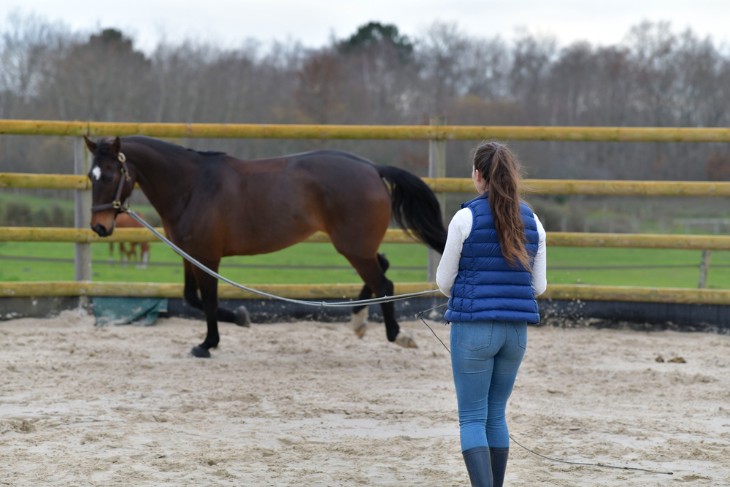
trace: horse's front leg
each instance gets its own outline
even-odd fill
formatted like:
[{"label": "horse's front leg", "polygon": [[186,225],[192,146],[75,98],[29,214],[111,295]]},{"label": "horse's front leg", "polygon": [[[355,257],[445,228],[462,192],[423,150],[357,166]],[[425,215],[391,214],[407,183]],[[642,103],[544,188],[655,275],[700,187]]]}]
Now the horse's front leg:
[{"label": "horse's front leg", "polygon": [[220,339],[218,327],[218,295],[217,293],[218,283],[216,279],[201,271],[195,270],[195,277],[198,284],[203,312],[204,312],[207,326],[207,333],[204,341],[200,344],[193,347],[191,351],[193,356],[203,358],[211,358],[210,349],[218,346]]},{"label": "horse's front leg", "polygon": [[[215,279],[210,276],[206,273],[198,270],[191,264],[187,261],[184,261],[184,300],[191,306],[204,312],[208,326],[209,334],[212,327],[218,337],[218,332],[217,321],[211,326],[209,316],[211,315],[207,310],[201,298],[202,290],[199,294],[200,285],[198,276],[203,279],[208,279],[215,283]],[[251,322],[249,313],[245,306],[241,305],[236,309],[232,311],[227,309],[218,307],[217,290],[215,287],[216,297],[211,301],[215,303],[216,310],[214,316],[219,322],[230,322],[243,327],[250,327]],[[200,356],[210,356],[210,354],[200,350],[196,350],[206,344],[210,344],[211,342],[207,337],[204,342],[193,350],[194,355],[199,356],[198,353],[203,354]],[[202,350],[207,350],[216,346],[216,344]],[[217,270],[217,266],[213,270]]]}]

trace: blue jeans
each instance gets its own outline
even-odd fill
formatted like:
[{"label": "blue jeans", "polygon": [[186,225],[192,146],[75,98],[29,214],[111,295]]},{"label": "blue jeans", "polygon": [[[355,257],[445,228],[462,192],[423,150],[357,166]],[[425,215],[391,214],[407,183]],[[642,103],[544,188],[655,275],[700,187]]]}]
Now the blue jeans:
[{"label": "blue jeans", "polygon": [[525,352],[527,340],[527,326],[525,322],[456,322],[451,324],[450,340],[453,376],[457,396],[461,446],[462,452],[477,447],[509,448],[509,435],[505,413],[507,401],[511,394],[517,373]]}]

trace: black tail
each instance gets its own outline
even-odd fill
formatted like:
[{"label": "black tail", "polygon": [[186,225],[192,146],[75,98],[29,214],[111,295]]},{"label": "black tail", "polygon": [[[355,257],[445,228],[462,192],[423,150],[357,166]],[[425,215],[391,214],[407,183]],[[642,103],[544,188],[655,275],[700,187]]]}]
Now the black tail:
[{"label": "black tail", "polygon": [[414,234],[416,238],[438,252],[443,253],[446,241],[447,231],[444,225],[438,200],[432,190],[418,177],[404,170],[391,166],[376,166],[379,173],[391,186],[392,209],[394,219],[398,225],[408,233]]}]

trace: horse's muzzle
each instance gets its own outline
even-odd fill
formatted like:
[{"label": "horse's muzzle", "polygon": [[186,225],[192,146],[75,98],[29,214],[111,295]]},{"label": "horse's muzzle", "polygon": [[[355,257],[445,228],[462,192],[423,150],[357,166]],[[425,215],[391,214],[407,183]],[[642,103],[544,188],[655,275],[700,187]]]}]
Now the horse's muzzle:
[{"label": "horse's muzzle", "polygon": [[91,228],[95,233],[101,237],[105,237],[110,236],[113,232],[113,226],[109,229],[103,225],[98,223],[93,225],[92,224]]}]

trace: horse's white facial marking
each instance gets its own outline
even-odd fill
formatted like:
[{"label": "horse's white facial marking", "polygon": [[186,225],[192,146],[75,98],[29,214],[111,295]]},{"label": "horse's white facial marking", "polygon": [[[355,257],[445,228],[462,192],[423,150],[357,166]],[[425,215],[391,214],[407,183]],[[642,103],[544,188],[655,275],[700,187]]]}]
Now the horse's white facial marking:
[{"label": "horse's white facial marking", "polygon": [[98,167],[100,166],[94,166],[91,172],[92,175],[97,182],[100,179],[101,175],[101,169]]}]

